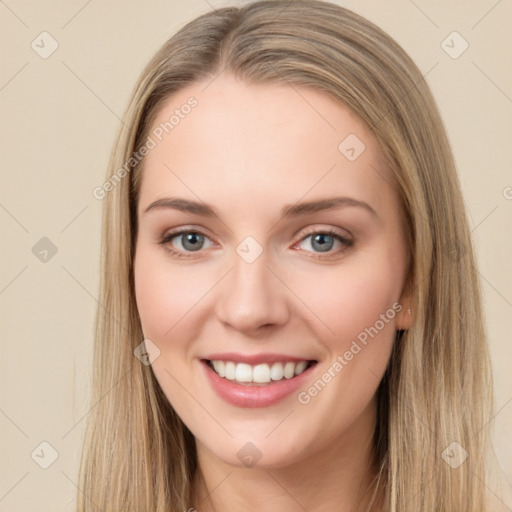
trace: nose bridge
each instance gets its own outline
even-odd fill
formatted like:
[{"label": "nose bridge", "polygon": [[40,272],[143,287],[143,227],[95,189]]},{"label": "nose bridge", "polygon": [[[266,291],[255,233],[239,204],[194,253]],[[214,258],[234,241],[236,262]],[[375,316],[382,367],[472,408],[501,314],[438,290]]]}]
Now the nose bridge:
[{"label": "nose bridge", "polygon": [[250,240],[240,244],[233,255],[232,262],[232,270],[226,278],[217,303],[217,314],[220,320],[239,330],[254,330],[263,325],[280,324],[286,320],[287,314],[286,294],[284,288],[268,268],[271,264],[268,251],[259,248]]}]

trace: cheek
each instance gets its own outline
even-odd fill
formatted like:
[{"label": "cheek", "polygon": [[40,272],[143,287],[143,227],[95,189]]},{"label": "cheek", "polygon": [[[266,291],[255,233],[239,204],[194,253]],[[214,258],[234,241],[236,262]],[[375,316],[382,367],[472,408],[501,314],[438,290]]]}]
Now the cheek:
[{"label": "cheek", "polygon": [[193,322],[195,310],[194,306],[205,293],[202,277],[195,274],[192,282],[190,272],[185,271],[183,266],[171,265],[161,253],[153,248],[140,244],[137,249],[134,265],[134,278],[136,301],[144,337],[151,340],[159,348],[159,355],[152,363],[152,370],[167,398],[181,417],[188,417],[186,408],[190,406],[189,398],[181,386],[190,378],[190,373],[185,363],[187,356],[188,339],[193,339],[197,333],[198,322]]},{"label": "cheek", "polygon": [[[290,286],[300,300],[296,306],[314,323],[319,323],[319,328],[325,327],[325,331],[340,341],[352,339],[374,324],[398,301],[401,287],[401,262],[397,254],[383,250],[364,257],[349,259],[337,266],[323,267],[289,267],[281,271],[284,279]],[[162,341],[174,331],[174,335],[182,329],[194,330],[198,322],[188,322],[199,314],[210,301],[206,296],[212,291],[218,281],[219,269],[213,264],[192,265],[169,262],[154,248],[141,245],[137,250],[135,262],[135,288],[137,304],[144,334],[148,338]],[[391,322],[386,322],[386,331],[394,329],[394,314]]]},{"label": "cheek", "polygon": [[138,247],[135,260],[134,269],[135,296],[145,338],[156,339],[160,338],[160,334],[165,328],[169,329],[171,320],[169,312],[174,310],[175,305],[173,299],[174,295],[165,292],[169,284],[167,281],[165,273],[162,273],[159,263],[152,258],[150,252]]},{"label": "cheek", "polygon": [[388,332],[394,331],[397,303],[400,297],[401,281],[400,266],[381,258],[372,261],[361,258],[351,261],[347,260],[338,267],[325,268],[311,276],[298,278],[290,276],[291,279],[296,279],[293,288],[304,303],[325,327],[332,336],[327,336],[340,342],[345,342],[356,337],[367,328],[375,324],[384,314],[386,320],[384,329],[378,322],[379,329]]},{"label": "cheek", "polygon": [[162,341],[168,336],[172,336],[173,330],[183,323],[194,306],[213,284],[212,277],[204,270],[195,270],[193,278],[186,265],[180,266],[169,262],[153,248],[142,247],[138,248],[134,266],[134,274],[136,301],[144,334],[148,338]]},{"label": "cheek", "polygon": [[346,428],[369,406],[387,367],[396,336],[396,315],[401,309],[399,303],[401,284],[400,266],[393,263],[393,259],[378,258],[371,262],[362,259],[342,265],[336,270],[315,277],[315,286],[302,286],[298,293],[321,320],[315,323],[320,326],[316,334],[325,333],[320,340],[329,355],[319,379],[304,388],[298,398],[299,403],[304,405],[311,417],[329,415],[331,421],[341,429]]}]

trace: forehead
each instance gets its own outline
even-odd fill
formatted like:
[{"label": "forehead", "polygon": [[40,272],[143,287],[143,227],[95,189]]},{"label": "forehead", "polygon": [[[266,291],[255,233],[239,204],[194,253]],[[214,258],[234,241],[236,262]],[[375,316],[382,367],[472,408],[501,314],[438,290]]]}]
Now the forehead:
[{"label": "forehead", "polygon": [[228,198],[232,205],[238,200],[241,206],[250,207],[249,200],[254,199],[255,204],[288,203],[304,199],[312,200],[333,192],[356,195],[361,199],[386,208],[386,202],[395,200],[391,173],[385,166],[382,153],[375,138],[355,114],[343,104],[326,93],[309,88],[281,83],[249,84],[224,73],[212,81],[193,84],[179,91],[164,102],[153,122],[149,134],[156,143],[145,158],[139,206],[166,194],[180,195],[216,204]]}]

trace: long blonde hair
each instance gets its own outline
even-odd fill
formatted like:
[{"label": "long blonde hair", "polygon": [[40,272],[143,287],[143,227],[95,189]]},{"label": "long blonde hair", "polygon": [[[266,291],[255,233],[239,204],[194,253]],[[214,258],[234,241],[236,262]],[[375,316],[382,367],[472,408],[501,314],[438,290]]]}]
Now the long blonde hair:
[{"label": "long blonde hair", "polygon": [[192,480],[197,467],[194,438],[167,401],[150,368],[133,355],[143,338],[134,293],[132,265],[137,233],[136,211],[142,167],[132,156],[145,142],[156,113],[170,95],[194,82],[213,80],[218,73],[230,72],[248,83],[285,82],[322,91],[350,107],[365,122],[375,136],[393,172],[404,209],[408,243],[412,262],[409,279],[413,300],[414,327],[398,334],[387,372],[378,389],[378,418],[373,447],[379,471],[373,492],[382,496],[382,511],[486,512],[486,456],[490,448],[488,429],[493,403],[491,368],[482,313],[480,288],[465,210],[452,155],[438,110],[423,76],[404,50],[378,27],[349,10],[330,3],[312,0],[270,0],[214,10],[193,20],[163,45],[142,73],[132,95],[111,155],[104,195],[100,296],[96,322],[92,397],[80,468],[78,511],[181,512],[190,508]]}]

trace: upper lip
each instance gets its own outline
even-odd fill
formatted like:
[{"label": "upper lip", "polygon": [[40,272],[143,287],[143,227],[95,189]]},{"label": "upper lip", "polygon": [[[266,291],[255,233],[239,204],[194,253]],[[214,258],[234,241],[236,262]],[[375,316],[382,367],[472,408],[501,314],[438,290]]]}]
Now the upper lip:
[{"label": "upper lip", "polygon": [[243,354],[231,352],[225,352],[223,353],[216,353],[207,355],[202,359],[211,360],[231,361],[235,363],[245,363],[253,366],[259,364],[281,362],[290,362],[311,361],[314,359],[308,358],[304,358],[278,353]]}]

